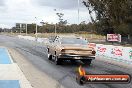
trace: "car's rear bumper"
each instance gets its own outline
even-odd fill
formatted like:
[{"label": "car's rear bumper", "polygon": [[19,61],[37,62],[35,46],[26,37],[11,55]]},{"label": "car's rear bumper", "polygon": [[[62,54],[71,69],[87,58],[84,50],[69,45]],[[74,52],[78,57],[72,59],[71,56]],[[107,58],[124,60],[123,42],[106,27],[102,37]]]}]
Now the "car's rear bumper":
[{"label": "car's rear bumper", "polygon": [[95,56],[89,56],[77,55],[66,54],[64,55],[60,54],[58,57],[58,58],[70,60],[73,59],[77,60],[86,59],[95,59]]}]

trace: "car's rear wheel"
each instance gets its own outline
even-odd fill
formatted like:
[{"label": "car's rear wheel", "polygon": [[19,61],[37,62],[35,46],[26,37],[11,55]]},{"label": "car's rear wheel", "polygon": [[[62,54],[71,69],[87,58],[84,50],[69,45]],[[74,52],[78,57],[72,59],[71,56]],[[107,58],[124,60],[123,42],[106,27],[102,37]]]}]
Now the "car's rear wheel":
[{"label": "car's rear wheel", "polygon": [[51,60],[52,60],[52,55],[48,54],[48,59]]},{"label": "car's rear wheel", "polygon": [[84,64],[89,65],[91,64],[92,60],[93,59],[84,59],[82,60],[81,60]]},{"label": "car's rear wheel", "polygon": [[52,60],[52,56],[49,52],[49,49],[47,49],[48,51],[48,59],[51,60]]}]

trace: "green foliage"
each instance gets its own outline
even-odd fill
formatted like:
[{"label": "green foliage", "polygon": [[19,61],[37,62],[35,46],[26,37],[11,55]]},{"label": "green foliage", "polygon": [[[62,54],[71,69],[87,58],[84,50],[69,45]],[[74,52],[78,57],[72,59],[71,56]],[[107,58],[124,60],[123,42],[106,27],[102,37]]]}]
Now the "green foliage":
[{"label": "green foliage", "polygon": [[96,29],[98,33],[102,33],[101,31],[111,30],[112,27],[114,31],[114,32],[123,34],[127,34],[132,35],[132,32],[129,32],[132,30],[130,26],[131,24],[132,26],[132,0],[87,0],[83,1],[84,5],[88,8],[89,14],[92,16],[91,14],[94,13],[96,14],[96,18],[94,21],[92,18],[92,20],[96,27]]},{"label": "green foliage", "polygon": [[[82,23],[78,25],[76,24],[67,25],[63,25],[58,23],[57,25],[56,23],[56,27],[57,33],[74,33],[82,31],[85,32],[89,32],[93,33],[94,32],[95,33],[96,32],[95,27],[93,23],[89,23],[87,24],[82,22]],[[47,23],[41,26],[38,26],[38,33],[54,33],[55,31],[55,24],[49,24]],[[34,33],[36,30],[36,24],[27,24],[27,29],[28,33]],[[18,29],[14,27],[12,28],[13,32],[16,32],[16,30],[18,34],[20,31],[20,29]],[[22,29],[23,32],[25,33],[26,32],[25,29]]]}]

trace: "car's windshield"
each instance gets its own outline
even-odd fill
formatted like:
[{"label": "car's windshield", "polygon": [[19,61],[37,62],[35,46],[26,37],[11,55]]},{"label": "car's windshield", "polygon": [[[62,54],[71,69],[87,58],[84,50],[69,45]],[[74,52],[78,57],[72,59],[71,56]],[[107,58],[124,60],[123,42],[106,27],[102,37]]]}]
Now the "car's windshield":
[{"label": "car's windshield", "polygon": [[61,40],[61,44],[76,44],[87,45],[88,43],[89,42],[84,39],[76,38],[62,38]]}]

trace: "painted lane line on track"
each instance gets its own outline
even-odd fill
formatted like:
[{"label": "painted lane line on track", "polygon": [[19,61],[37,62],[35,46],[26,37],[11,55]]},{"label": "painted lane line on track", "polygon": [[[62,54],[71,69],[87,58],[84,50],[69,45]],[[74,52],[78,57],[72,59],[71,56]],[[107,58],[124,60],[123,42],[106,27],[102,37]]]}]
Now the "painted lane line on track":
[{"label": "painted lane line on track", "polygon": [[0,64],[11,64],[12,62],[9,56],[9,53],[6,52],[8,51],[4,48],[0,48]]},{"label": "painted lane line on track", "polygon": [[12,63],[14,63],[12,59],[8,50],[6,49],[8,55],[11,62]]}]

